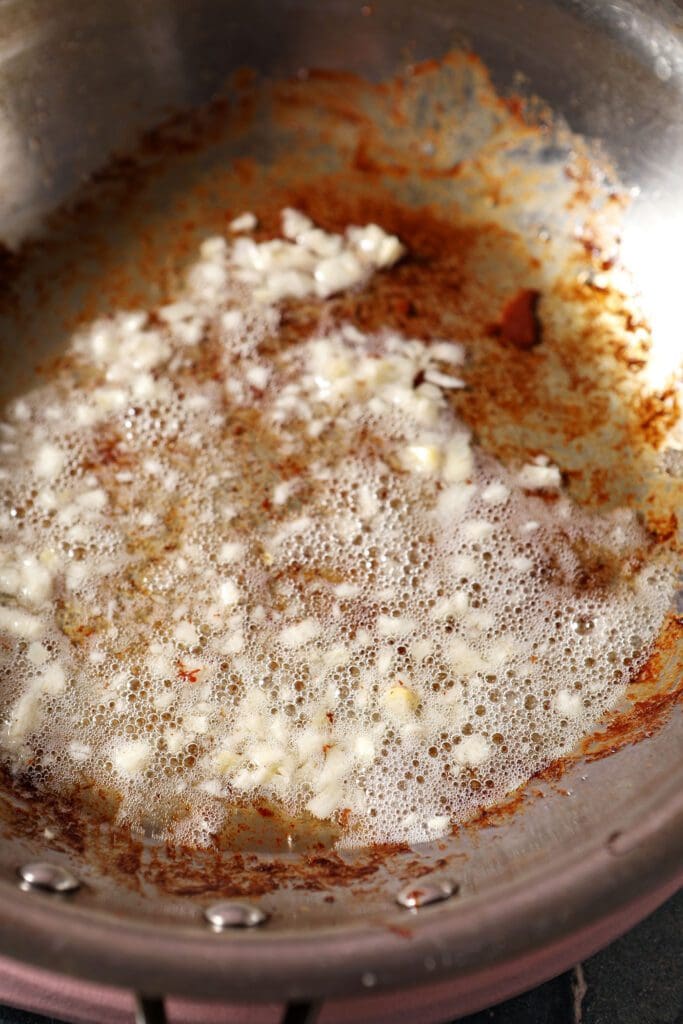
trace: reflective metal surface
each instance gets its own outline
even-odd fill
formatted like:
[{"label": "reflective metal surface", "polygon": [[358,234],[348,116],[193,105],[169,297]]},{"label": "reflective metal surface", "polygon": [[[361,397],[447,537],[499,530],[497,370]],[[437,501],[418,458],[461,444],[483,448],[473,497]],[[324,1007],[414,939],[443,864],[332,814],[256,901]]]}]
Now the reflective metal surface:
[{"label": "reflective metal surface", "polygon": [[[0,9],[0,238],[13,247],[40,230],[46,214],[75,193],[84,178],[170,111],[207,100],[236,66],[251,65],[273,74],[291,74],[306,66],[346,68],[377,79],[410,62],[437,56],[464,42],[483,56],[502,90],[519,82],[565,116],[574,130],[600,139],[625,182],[638,190],[623,243],[651,313],[665,368],[682,343],[678,303],[683,207],[683,12],[679,4],[556,0],[424,0],[421,4],[384,0],[365,6],[345,0],[257,0],[248,6],[226,0],[163,0],[75,5],[67,0],[7,0]],[[265,928],[212,935],[201,913],[211,894],[161,899],[153,891],[126,892],[85,864],[77,867],[86,884],[66,906],[16,891],[16,869],[41,854],[18,836],[0,851],[0,946],[4,953],[57,970],[144,991],[259,1000],[349,996],[438,980],[465,1011],[547,977],[607,941],[666,896],[681,880],[683,868],[683,768],[680,757],[683,718],[680,711],[652,738],[600,761],[575,766],[563,780],[564,798],[552,786],[522,815],[453,842],[450,852],[458,866],[459,896],[411,917],[395,906],[396,883],[388,867],[370,896],[360,887],[334,889],[335,904],[324,906],[323,893],[277,892],[260,901],[270,918]],[[40,340],[26,352],[16,337],[4,337],[5,390],[29,378],[29,363],[41,357]],[[443,851],[426,853],[436,864]]]},{"label": "reflective metal surface", "polygon": [[457,894],[459,886],[450,880],[421,882],[417,882],[404,888],[397,894],[396,901],[400,906],[410,910],[418,910],[436,903],[444,902]]},{"label": "reflective metal surface", "polygon": [[80,888],[80,881],[64,866],[44,861],[23,865],[18,872],[22,887],[27,891],[34,890],[56,893],[69,893],[74,892]]},{"label": "reflective metal surface", "polygon": [[234,928],[253,928],[265,923],[268,915],[259,907],[248,904],[232,901],[222,901],[211,905],[204,912],[204,917],[211,926],[219,931]]}]

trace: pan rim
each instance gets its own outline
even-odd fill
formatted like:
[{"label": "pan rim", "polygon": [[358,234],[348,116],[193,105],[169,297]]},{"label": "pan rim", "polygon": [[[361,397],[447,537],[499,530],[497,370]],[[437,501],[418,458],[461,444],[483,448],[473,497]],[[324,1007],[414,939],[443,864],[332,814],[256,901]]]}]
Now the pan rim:
[{"label": "pan rim", "polygon": [[387,913],[366,922],[351,921],[297,932],[287,930],[214,934],[180,920],[177,927],[149,919],[126,919],[108,910],[68,903],[58,897],[25,893],[7,879],[0,880],[0,954],[42,968],[92,982],[153,993],[210,999],[230,998],[253,1002],[357,996],[444,981],[450,978],[471,986],[505,965],[508,977],[524,969],[523,981],[507,995],[556,974],[607,943],[636,922],[683,885],[683,788],[675,777],[663,795],[636,824],[621,831],[620,852],[616,855],[603,837],[567,851],[564,860],[546,865],[531,873],[410,917],[389,905]]}]

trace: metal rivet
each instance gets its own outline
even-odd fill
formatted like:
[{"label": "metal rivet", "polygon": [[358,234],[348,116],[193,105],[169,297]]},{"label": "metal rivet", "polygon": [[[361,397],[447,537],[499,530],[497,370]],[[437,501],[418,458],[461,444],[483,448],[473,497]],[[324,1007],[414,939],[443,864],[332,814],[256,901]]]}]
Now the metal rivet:
[{"label": "metal rivet", "polygon": [[429,905],[447,900],[457,893],[459,889],[458,884],[450,880],[445,880],[438,882],[415,883],[407,886],[398,893],[396,900],[399,905],[407,909],[416,910]]},{"label": "metal rivet", "polygon": [[268,918],[268,914],[259,907],[244,903],[229,901],[223,901],[213,904],[204,910],[204,917],[215,929],[220,930],[231,928],[251,928],[263,924]]},{"label": "metal rivet", "polygon": [[56,893],[64,893],[73,892],[79,889],[81,885],[80,881],[66,868],[60,865],[47,862],[32,862],[21,867],[18,872],[22,882],[22,888],[33,890],[41,890]]}]

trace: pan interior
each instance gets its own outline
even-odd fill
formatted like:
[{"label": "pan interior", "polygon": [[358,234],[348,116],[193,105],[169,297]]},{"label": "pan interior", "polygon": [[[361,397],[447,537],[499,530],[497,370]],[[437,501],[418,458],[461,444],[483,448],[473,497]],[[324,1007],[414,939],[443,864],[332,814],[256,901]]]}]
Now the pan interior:
[{"label": "pan interior", "polygon": [[[648,224],[658,239],[665,238],[664,204],[641,175],[640,156],[619,139],[610,148],[629,178],[643,184],[644,198],[633,208],[608,160],[570,134],[541,104],[498,103],[480,63],[459,52],[434,65],[399,61],[395,52],[383,71],[401,73],[378,88],[345,74],[301,74],[294,82],[235,75],[223,96],[199,114],[176,118],[78,193],[72,206],[50,222],[39,241],[27,241],[8,262],[8,287],[2,313],[4,398],[17,393],[33,379],[34,367],[58,351],[78,324],[118,308],[154,306],[168,296],[203,238],[225,230],[226,219],[251,208],[272,224],[283,205],[301,206],[329,230],[368,219],[410,237],[428,253],[459,246],[451,272],[486,284],[467,311],[424,278],[417,317],[403,293],[383,296],[379,311],[354,296],[353,316],[388,320],[404,333],[455,336],[496,320],[506,296],[531,282],[545,295],[547,317],[556,327],[546,358],[530,361],[486,336],[498,367],[462,412],[487,450],[508,463],[544,451],[568,472],[571,497],[588,508],[630,505],[661,535],[680,501],[680,485],[657,451],[671,422],[671,395],[665,391],[666,355],[655,369],[664,376],[644,383],[639,368],[651,339],[632,297],[630,282],[611,273],[621,234],[636,265]],[[427,872],[456,874],[466,896],[531,872],[571,844],[589,843],[641,817],[675,786],[675,751],[680,738],[680,713],[676,711],[652,739],[599,759],[600,739],[560,776],[536,780],[516,806],[433,847],[338,853],[330,850],[332,836],[311,825],[294,853],[280,852],[291,821],[240,820],[241,842],[232,831],[211,849],[176,850],[116,829],[102,831],[103,796],[91,789],[79,795],[79,811],[26,790],[7,794],[3,810],[9,838],[3,853],[6,875],[42,841],[50,853],[75,858],[79,873],[93,882],[81,902],[106,909],[114,898],[137,915],[195,916],[198,906],[219,896],[262,897],[280,927],[337,921],[387,909],[387,893]],[[644,715],[664,709],[656,695],[674,691],[681,670],[681,640],[668,632],[651,670],[632,689]],[[667,267],[654,276],[643,259],[635,283],[663,321],[661,294]],[[576,96],[570,92],[561,106],[579,127],[609,131],[598,111],[576,113]],[[363,72],[373,65],[380,29],[358,24]],[[648,79],[651,96],[676,86],[660,66]],[[287,57],[287,71],[318,63],[295,52]],[[181,88],[168,94],[173,102],[205,99]],[[174,7],[151,21],[171,32]],[[495,60],[493,37],[481,49]],[[607,734],[604,744],[617,747],[616,733]],[[92,828],[81,812],[89,802]],[[21,338],[22,360],[16,358],[16,339]],[[122,40],[131,26],[118,25]],[[602,35],[594,45],[610,46]]]}]

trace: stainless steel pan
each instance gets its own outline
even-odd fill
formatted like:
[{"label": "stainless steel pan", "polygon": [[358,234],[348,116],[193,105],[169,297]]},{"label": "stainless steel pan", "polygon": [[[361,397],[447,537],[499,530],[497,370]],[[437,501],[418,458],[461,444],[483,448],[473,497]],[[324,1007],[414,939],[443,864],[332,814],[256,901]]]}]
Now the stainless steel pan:
[{"label": "stainless steel pan", "polygon": [[[0,950],[10,956],[69,974],[146,993],[291,1004],[333,998],[368,1019],[382,1018],[381,992],[413,986],[423,992],[422,1020],[473,1010],[549,976],[597,948],[654,907],[683,881],[683,712],[672,694],[681,681],[681,637],[663,647],[654,688],[662,696],[634,744],[608,738],[615,751],[609,757],[582,757],[567,766],[560,780],[542,778],[517,812],[495,815],[434,848],[339,855],[307,849],[297,853],[215,851],[181,856],[81,823],[66,806],[48,805],[27,787],[8,788],[2,800],[3,844],[0,850]],[[624,242],[666,352],[683,345],[678,304],[683,207],[683,13],[679,3],[624,0],[618,4],[581,0],[424,0],[420,5],[381,0],[364,7],[344,0],[255,0],[249,7],[226,0],[68,3],[64,0],[8,0],[0,8],[0,234],[11,248],[3,257],[2,390],[6,396],[29,382],[35,365],[64,340],[65,324],[95,292],[101,257],[86,244],[94,231],[124,263],[136,242],[130,217],[106,225],[106,210],[123,209],[115,181],[103,179],[111,194],[95,212],[84,206],[48,228],[54,243],[43,247],[22,241],[45,230],[44,217],[78,192],[86,178],[175,110],[207,102],[235,68],[245,64],[271,75],[291,75],[310,67],[346,69],[376,80],[465,43],[482,55],[502,91],[520,84],[566,118],[574,130],[599,141],[623,181],[640,192],[625,220]],[[263,131],[238,139],[231,155],[268,157]],[[180,185],[168,177],[149,220],[162,219]],[[58,869],[66,867],[81,884],[69,892],[50,892],[69,881]],[[205,911],[226,898],[232,903],[208,916],[229,926],[212,928]],[[37,861],[44,864],[42,879],[25,870],[22,885],[16,872]],[[57,300],[49,288],[53,280],[69,283]],[[442,201],[448,186],[442,182],[427,199]]]}]

